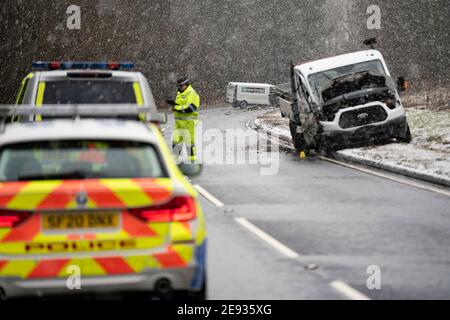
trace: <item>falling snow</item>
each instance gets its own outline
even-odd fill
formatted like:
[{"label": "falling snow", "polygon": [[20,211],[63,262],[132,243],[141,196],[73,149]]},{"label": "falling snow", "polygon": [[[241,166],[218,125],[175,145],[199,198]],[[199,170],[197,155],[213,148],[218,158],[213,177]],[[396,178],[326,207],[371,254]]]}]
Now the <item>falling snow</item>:
[{"label": "falling snow", "polygon": [[[134,60],[149,79],[159,104],[173,94],[173,80],[182,75],[190,76],[206,102],[210,104],[222,101],[227,81],[241,81],[283,83],[289,76],[288,66],[291,60],[297,62],[363,49],[362,40],[371,36],[378,36],[380,49],[384,54],[394,76],[403,75],[413,81],[413,90],[427,92],[448,85],[449,57],[448,24],[448,0],[427,1],[333,0],[283,0],[270,2],[263,0],[187,0],[183,1],[167,0],[148,1],[144,0],[79,0],[75,1],[25,0],[1,0],[0,36],[1,42],[0,103],[12,103],[21,80],[30,69],[32,60],[51,60],[55,59],[74,60]],[[66,8],[73,4],[80,6],[82,11],[82,30],[67,30],[66,25]],[[378,4],[382,11],[382,30],[367,30],[367,7],[372,4]]]}]

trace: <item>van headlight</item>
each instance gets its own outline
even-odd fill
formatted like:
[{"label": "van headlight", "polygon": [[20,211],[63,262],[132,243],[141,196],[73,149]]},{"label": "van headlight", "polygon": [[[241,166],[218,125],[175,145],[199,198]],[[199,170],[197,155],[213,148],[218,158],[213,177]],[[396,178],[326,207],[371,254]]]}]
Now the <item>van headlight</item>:
[{"label": "van headlight", "polygon": [[397,102],[395,98],[392,98],[390,97],[386,99],[385,98],[384,102],[388,108],[392,110],[396,108],[397,106]]}]

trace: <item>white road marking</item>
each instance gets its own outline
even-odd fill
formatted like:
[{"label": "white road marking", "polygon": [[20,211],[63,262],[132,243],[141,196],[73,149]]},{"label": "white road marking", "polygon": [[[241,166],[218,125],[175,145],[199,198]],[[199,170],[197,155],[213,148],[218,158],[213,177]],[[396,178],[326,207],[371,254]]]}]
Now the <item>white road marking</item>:
[{"label": "white road marking", "polygon": [[[268,234],[257,227],[244,218],[236,218],[235,220],[244,227],[262,240],[281,253],[287,257],[293,259],[298,258],[300,255]],[[338,291],[349,299],[354,300],[372,300],[362,293],[342,281],[337,280],[330,283],[331,287]]]},{"label": "white road marking", "polygon": [[[362,172],[379,177],[410,186],[449,197],[450,197],[450,191],[440,188],[435,187],[410,180],[406,178],[405,179],[401,179],[393,175],[379,172],[354,165],[349,164],[337,160],[322,156],[318,156],[319,159],[343,166]],[[275,143],[295,151],[295,148],[287,143],[277,138],[271,137],[270,140]],[[246,125],[247,128],[252,129],[250,125],[251,119]],[[263,136],[259,130],[253,128],[259,135]],[[263,137],[267,139],[267,135]]]},{"label": "white road marking", "polygon": [[[275,249],[287,257],[293,259],[298,258],[300,255],[253,224],[244,218],[234,218],[238,223]],[[351,168],[360,171],[377,176],[405,184],[431,191],[449,196],[450,194],[442,190],[417,183],[402,180],[389,175],[362,168],[348,164],[332,159],[324,157],[319,157],[320,159]],[[371,300],[370,298],[344,282],[339,280],[330,282],[330,286],[351,300]],[[223,208],[225,205],[220,201],[199,185],[194,185],[194,188],[204,197],[219,208]],[[274,142],[289,148],[296,150],[292,147],[278,139]],[[261,133],[257,130],[256,130],[259,135]],[[272,142],[275,139],[271,138]]]},{"label": "white road marking", "polygon": [[[288,258],[293,259],[300,257],[300,255],[285,245],[262,230],[257,227],[246,219],[244,218],[235,218],[235,221],[259,238]],[[334,281],[330,283],[333,288],[350,299],[355,300],[371,300],[368,297],[341,281]],[[194,188],[204,197],[209,201],[218,207],[222,209],[225,205],[220,201],[199,185],[194,185]]]},{"label": "white road marking", "polygon": [[334,281],[329,284],[333,287],[333,288],[341,293],[351,300],[371,300],[371,299],[362,293],[355,289],[350,286],[344,282],[342,281]]},{"label": "white road marking", "polygon": [[236,218],[236,221],[248,230],[264,241],[278,251],[289,258],[295,259],[295,258],[299,257],[299,254],[289,248],[260,229],[251,223],[247,220],[243,218]]},{"label": "white road marking", "polygon": [[222,208],[225,206],[222,202],[212,195],[207,191],[199,185],[194,185],[194,187],[202,196],[215,205],[220,208]]},{"label": "white road marking", "polygon": [[446,196],[450,197],[450,191],[449,191],[420,183],[411,180],[401,179],[389,174],[386,174],[372,170],[353,165],[333,159],[326,157],[319,156],[318,158],[326,161],[346,167],[376,176],[396,182],[408,185],[417,188],[436,193]]}]

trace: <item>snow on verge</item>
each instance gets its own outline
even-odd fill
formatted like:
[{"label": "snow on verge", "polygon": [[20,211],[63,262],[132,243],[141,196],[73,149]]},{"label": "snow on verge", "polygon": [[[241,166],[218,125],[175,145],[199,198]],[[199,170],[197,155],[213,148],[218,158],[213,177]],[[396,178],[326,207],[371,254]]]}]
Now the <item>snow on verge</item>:
[{"label": "snow on verge", "polygon": [[[407,115],[411,128],[413,139],[411,144],[394,143],[381,146],[374,146],[343,150],[337,153],[338,157],[342,157],[357,162],[378,167],[403,174],[410,175],[422,179],[450,186],[450,112],[435,112],[415,108],[413,109],[407,109]],[[281,118],[280,111],[267,113],[257,118],[254,122],[258,129],[278,135],[281,140],[291,142],[291,138],[288,121],[289,120]]]}]

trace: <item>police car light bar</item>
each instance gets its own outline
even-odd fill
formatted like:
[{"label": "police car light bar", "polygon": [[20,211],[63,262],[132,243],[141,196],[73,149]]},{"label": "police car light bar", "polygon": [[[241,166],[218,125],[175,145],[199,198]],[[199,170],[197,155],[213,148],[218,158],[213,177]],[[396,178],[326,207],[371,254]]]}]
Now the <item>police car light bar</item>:
[{"label": "police car light bar", "polygon": [[12,118],[19,116],[34,116],[39,115],[50,120],[53,118],[106,118],[104,119],[119,117],[135,117],[136,119],[141,115],[145,115],[145,121],[148,122],[163,124],[167,123],[167,115],[163,113],[156,113],[154,107],[146,106],[139,106],[127,104],[120,104],[116,105],[106,104],[95,104],[93,105],[45,105],[44,107],[28,106],[16,106],[10,105],[0,106],[0,123]]},{"label": "police car light bar", "polygon": [[36,61],[32,63],[32,68],[36,70],[131,70],[135,68],[135,64],[131,62],[70,62],[54,61],[50,62],[46,61]]}]

